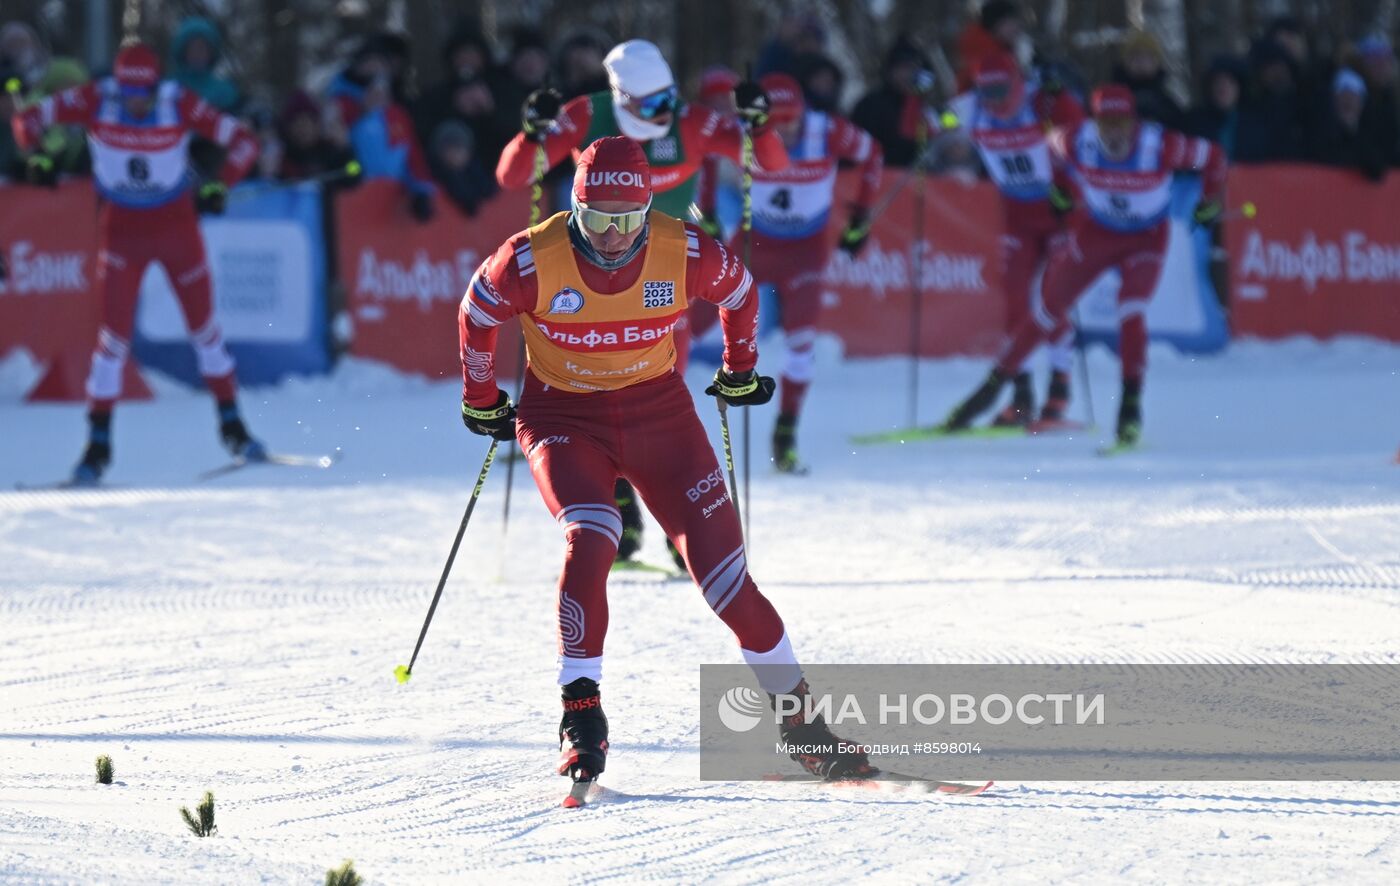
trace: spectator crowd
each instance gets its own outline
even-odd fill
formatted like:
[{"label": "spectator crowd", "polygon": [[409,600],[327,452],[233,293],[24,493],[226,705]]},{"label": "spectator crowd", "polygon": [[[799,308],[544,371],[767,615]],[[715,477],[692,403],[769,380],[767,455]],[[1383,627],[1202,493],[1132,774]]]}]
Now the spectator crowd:
[{"label": "spectator crowd", "polygon": [[[503,148],[520,127],[520,109],[528,94],[548,83],[566,98],[609,88],[602,61],[612,42],[604,33],[578,32],[551,46],[537,30],[519,29],[499,48],[470,24],[456,27],[441,44],[442,77],[419,91],[412,73],[408,36],[387,31],[364,38],[324,90],[293,89],[276,108],[248,100],[246,89],[225,74],[224,47],[218,28],[205,18],[189,18],[171,35],[165,73],[219,108],[245,117],[263,145],[257,175],[274,181],[333,180],[354,159],[365,176],[397,179],[415,216],[430,219],[444,199],[472,216],[496,193],[495,164]],[[1363,34],[1335,57],[1319,57],[1310,47],[1308,31],[1297,20],[1281,16],[1268,24],[1245,56],[1222,55],[1210,63],[1190,104],[1170,89],[1166,53],[1151,33],[1131,32],[1121,41],[1111,78],[1132,90],[1143,117],[1218,142],[1235,163],[1307,162],[1351,169],[1376,181],[1400,163],[1400,108],[1395,51],[1385,34]],[[1070,63],[1039,56],[1031,45],[1022,11],[1012,0],[987,0],[957,40],[957,83],[937,84],[929,52],[903,36],[887,49],[877,83],[846,110],[846,71],[832,56],[830,36],[817,16],[799,13],[784,16],[760,52],[753,73],[785,72],[800,82],[809,107],[848,114],[882,144],[887,164],[907,167],[919,154],[919,147],[900,126],[902,108],[910,99],[940,101],[969,86],[971,67],[985,54],[1009,50],[1027,66],[1043,89],[1087,92],[1085,80]],[[21,104],[88,80],[89,72],[74,58],[52,54],[35,29],[21,21],[0,25],[0,118],[8,118]],[[926,161],[935,173],[977,174],[977,154],[957,129],[936,137]],[[42,146],[63,173],[83,175],[89,163],[82,133],[55,128]],[[6,127],[0,127],[0,177],[23,178],[24,162]],[[713,68],[696,84],[695,97],[710,103],[737,79]],[[211,169],[218,157],[202,160],[196,147],[196,165]]]}]

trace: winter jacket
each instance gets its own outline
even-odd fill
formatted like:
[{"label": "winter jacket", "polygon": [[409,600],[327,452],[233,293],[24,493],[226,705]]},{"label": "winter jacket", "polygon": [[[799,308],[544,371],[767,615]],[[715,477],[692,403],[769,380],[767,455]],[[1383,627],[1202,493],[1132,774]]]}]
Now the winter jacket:
[{"label": "winter jacket", "polygon": [[[231,80],[218,76],[214,72],[223,53],[223,45],[217,28],[209,20],[198,17],[186,18],[180,25],[170,48],[170,77],[200,96],[215,108],[227,112],[234,112],[241,103],[241,96],[237,87]],[[212,49],[212,57],[208,70],[198,70],[187,67],[183,61],[184,50],[190,42],[197,38],[203,38]]]},{"label": "winter jacket", "polygon": [[366,87],[356,82],[347,71],[333,79],[327,94],[344,124],[348,127],[351,144],[366,178],[391,178],[399,181],[412,193],[431,193],[434,189],[428,167],[408,113],[403,107],[392,101],[375,110],[367,110],[364,104]]}]

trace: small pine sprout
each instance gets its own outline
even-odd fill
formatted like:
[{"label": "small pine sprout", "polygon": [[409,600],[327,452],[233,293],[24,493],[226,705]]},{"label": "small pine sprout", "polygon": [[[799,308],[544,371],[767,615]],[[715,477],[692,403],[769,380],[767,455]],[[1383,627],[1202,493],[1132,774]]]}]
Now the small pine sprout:
[{"label": "small pine sprout", "polygon": [[96,759],[96,779],[98,783],[106,785],[112,784],[113,778],[113,766],[111,756],[105,755],[99,755]]},{"label": "small pine sprout", "polygon": [[363,880],[355,870],[352,860],[346,859],[340,867],[326,870],[325,886],[362,886]]},{"label": "small pine sprout", "polygon": [[179,811],[183,820],[191,832],[198,837],[207,837],[215,833],[217,829],[214,820],[214,797],[212,792],[206,792],[196,808],[197,818],[189,811],[188,807],[181,807]]}]

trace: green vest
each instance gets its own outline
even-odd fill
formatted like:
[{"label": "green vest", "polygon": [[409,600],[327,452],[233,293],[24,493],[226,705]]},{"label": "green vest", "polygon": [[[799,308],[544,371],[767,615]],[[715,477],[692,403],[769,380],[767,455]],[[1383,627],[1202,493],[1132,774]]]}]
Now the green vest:
[{"label": "green vest", "polygon": [[[680,111],[679,106],[672,117],[671,129],[661,138],[639,143],[653,169],[682,165],[685,160],[684,146],[679,127]],[[616,120],[611,91],[590,94],[591,122],[581,146],[586,147],[599,138],[623,135]],[[695,201],[698,176],[698,171],[671,189],[653,194],[653,209],[683,220],[690,220],[689,207]]]}]

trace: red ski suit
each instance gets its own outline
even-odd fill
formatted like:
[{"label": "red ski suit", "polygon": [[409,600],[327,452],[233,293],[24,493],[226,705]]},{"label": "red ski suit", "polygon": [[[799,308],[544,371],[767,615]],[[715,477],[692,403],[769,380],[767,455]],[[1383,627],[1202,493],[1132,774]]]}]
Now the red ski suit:
[{"label": "red ski suit", "polygon": [[1223,193],[1227,168],[1224,154],[1212,142],[1164,129],[1156,123],[1140,122],[1133,151],[1124,161],[1111,161],[1103,154],[1095,123],[1091,120],[1052,134],[1049,142],[1056,157],[1058,174],[1075,195],[1078,209],[1072,216],[1067,234],[1056,242],[1048,260],[1041,287],[1042,300],[1016,330],[997,367],[1004,373],[1013,374],[1035,347],[1064,322],[1070,307],[1101,273],[1115,268],[1122,278],[1118,294],[1122,372],[1124,380],[1140,381],[1145,373],[1147,350],[1146,309],[1160,276],[1168,241],[1171,180],[1175,172],[1194,172],[1202,174],[1203,200],[1218,200]]},{"label": "red ski suit", "polygon": [[[673,330],[691,298],[718,304],[725,337],[724,365],[739,372],[756,366],[755,334],[758,304],[750,274],[731,252],[691,225],[653,211],[644,248],[631,263],[611,273],[595,267],[573,249],[563,212],[509,239],[473,276],[459,314],[465,401],[477,406],[490,405],[498,396],[493,361],[497,325],[519,314],[527,343],[528,371],[517,414],[517,438],[548,509],[564,529],[567,549],[557,597],[561,685],[581,675],[598,679],[608,618],[606,585],[623,525],[612,494],[619,476],[631,482],[685,559],[708,604],[734,632],[748,659],[785,646],[784,624],[748,574],[739,519],[721,469],[681,376],[675,372]],[[789,686],[769,691],[784,692],[801,678],[793,663]]]},{"label": "red ski suit", "polygon": [[[684,220],[697,197],[696,192],[700,169],[706,158],[724,158],[742,164],[744,132],[737,118],[697,104],[685,104],[675,113],[669,133],[659,138],[639,143],[649,159],[654,208]],[[597,138],[620,135],[611,93],[605,92],[576,97],[565,103],[556,121],[539,145],[519,132],[505,148],[496,168],[497,181],[504,188],[523,188],[533,181],[538,152],[543,149],[546,168],[551,168],[571,156],[576,157]],[[782,169],[789,161],[780,138],[768,125],[752,133],[753,159],[759,169]],[[690,335],[688,319],[683,317],[675,332],[678,372],[684,374],[688,361]]]},{"label": "red ski suit", "polygon": [[[777,171],[753,170],[751,191],[752,221],[750,264],[758,284],[775,286],[787,350],[782,376],[781,415],[797,416],[814,373],[814,348],[821,309],[822,280],[833,249],[828,227],[833,207],[838,163],[855,164],[861,184],[852,210],[867,213],[877,194],[883,170],[883,151],[870,135],[844,118],[806,109],[794,143],[787,146],[790,165]],[[713,312],[704,304],[691,314],[697,334],[713,324]],[[715,190],[709,186],[702,192],[706,212],[713,212]],[[730,248],[743,255],[745,234],[741,231],[734,235]]]},{"label": "red ski suit", "polygon": [[[1005,328],[1008,338],[1021,326],[1037,296],[1034,287],[1054,240],[1064,230],[1064,222],[1056,215],[1048,199],[1054,176],[1054,165],[1047,138],[1053,130],[1072,128],[1085,118],[1081,103],[1067,92],[1048,93],[1028,85],[1019,107],[1011,114],[997,117],[986,110],[975,91],[964,93],[950,102],[950,107],[976,147],[988,176],[998,188],[1003,213],[1002,264],[1006,311]],[[925,106],[926,124],[936,133],[941,123]],[[1057,341],[1072,331],[1066,322],[1054,337]],[[906,131],[917,125],[905,119]]]},{"label": "red ski suit", "polygon": [[142,120],[129,119],[121,105],[119,85],[110,77],[46,97],[11,120],[17,142],[28,149],[38,143],[47,127],[66,123],[87,129],[96,187],[101,197],[97,280],[102,302],[101,328],[86,389],[93,411],[107,412],[121,393],[122,370],[129,351],[141,278],[149,263],[162,263],[181,306],[194,345],[199,369],[218,401],[232,400],[235,394],[234,363],[226,349],[213,310],[209,270],[190,190],[194,180],[188,159],[188,142],[195,133],[228,149],[221,179],[230,186],[244,176],[257,158],[258,148],[254,136],[233,117],[223,114],[175,82],[158,84],[152,113]]}]

